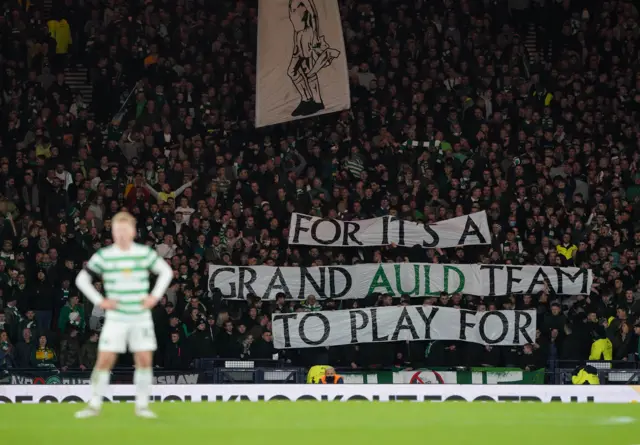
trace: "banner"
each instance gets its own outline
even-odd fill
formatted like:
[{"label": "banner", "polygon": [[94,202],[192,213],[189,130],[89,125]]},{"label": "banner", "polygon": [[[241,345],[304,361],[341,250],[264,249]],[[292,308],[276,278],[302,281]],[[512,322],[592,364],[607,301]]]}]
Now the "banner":
[{"label": "banner", "polygon": [[484,245],[489,244],[491,235],[485,210],[470,215],[466,215],[442,221],[435,224],[422,224],[397,218],[392,216],[386,216],[363,220],[345,221],[328,218],[320,218],[293,212],[289,230],[289,244],[334,247],[353,247],[394,245],[407,247],[420,246],[427,248],[447,248],[466,245]]},{"label": "banner", "polygon": [[8,369],[0,380],[0,384],[23,385],[90,385],[91,371],[69,371],[63,372],[56,369],[50,369],[18,370]]},{"label": "banner", "polygon": [[435,369],[422,369],[407,371],[403,370],[393,371],[382,371],[354,372],[348,371],[339,373],[343,378],[346,384],[486,384],[544,384],[545,369],[533,371],[524,371],[518,368],[473,368],[469,370],[453,371],[449,368],[443,369],[433,368]]},{"label": "banner", "polygon": [[546,282],[551,293],[575,295],[589,293],[593,279],[591,270],[571,267],[531,266],[519,266],[484,264],[451,265],[422,263],[386,263],[382,264],[362,264],[347,266],[303,267],[237,266],[209,265],[209,285],[211,292],[217,287],[227,299],[245,300],[252,293],[265,300],[274,300],[278,293],[283,292],[288,300],[303,300],[312,294],[319,298],[352,299],[361,299],[373,293],[383,293],[398,297],[405,294],[414,297],[437,296],[442,292],[486,296],[496,296],[521,293],[530,294],[542,291]]},{"label": "banner", "polygon": [[385,307],[330,311],[286,313],[274,314],[272,323],[274,340],[274,346],[278,349],[333,346],[351,344],[392,342],[396,341],[451,340],[501,346],[534,343],[537,317],[536,310],[524,311],[520,310],[480,312],[433,306],[393,306]]},{"label": "banner", "polygon": [[256,108],[256,128],[349,109],[350,105],[350,95],[346,56],[340,16],[337,0],[260,0],[258,14],[258,40]]},{"label": "banner", "polygon": [[[445,401],[468,402],[511,402],[612,403],[640,403],[640,386],[627,385],[613,386],[581,385],[433,385],[313,385],[301,384],[275,385],[271,384],[257,385],[228,385],[153,385],[150,398],[155,402],[251,402],[274,401],[332,401],[339,402],[356,401],[405,402],[441,402]],[[30,386],[9,385],[0,387],[0,403],[85,403],[91,398],[91,387],[87,385],[47,386]],[[135,387],[131,385],[110,386],[105,400],[116,403],[130,403],[135,401]]]},{"label": "banner", "polygon": [[[80,371],[60,371],[56,369],[35,369],[31,370],[15,369],[8,369],[0,374],[0,384],[21,385],[90,385],[91,370]],[[199,373],[189,373],[159,370],[154,370],[153,383],[162,385],[191,384],[206,383],[203,375]],[[133,383],[134,370],[120,370],[116,369],[111,372],[111,384],[129,384]]]}]

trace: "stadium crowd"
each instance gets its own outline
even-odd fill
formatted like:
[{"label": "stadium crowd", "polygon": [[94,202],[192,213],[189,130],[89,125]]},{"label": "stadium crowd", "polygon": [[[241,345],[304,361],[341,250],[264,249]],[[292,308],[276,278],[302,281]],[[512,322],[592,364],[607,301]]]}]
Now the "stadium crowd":
[{"label": "stadium crowd", "polygon": [[[52,32],[36,0],[7,0],[0,21],[2,111],[0,163],[0,367],[92,368],[103,313],[82,299],[73,284],[76,273],[96,249],[111,243],[110,217],[125,207],[138,219],[139,241],[154,246],[174,269],[175,281],[154,314],[160,347],[156,362],[168,369],[187,369],[192,359],[205,357],[277,359],[305,366],[327,363],[351,368],[445,366],[517,366],[527,369],[544,368],[549,360],[586,360],[597,342],[594,359],[637,360],[640,313],[640,230],[640,154],[639,137],[640,83],[638,10],[631,1],[530,0],[340,1],[351,83],[352,107],[349,111],[257,130],[253,127],[256,71],[257,2],[237,0],[66,0],[53,4],[52,17],[65,32]],[[413,262],[572,265],[590,268],[597,278],[590,295],[563,298],[547,293],[487,298],[456,294],[427,298],[423,303],[481,310],[535,308],[539,314],[537,342],[523,347],[494,347],[455,342],[413,342],[277,351],[273,346],[269,316],[275,312],[331,310],[361,306],[407,304],[382,294],[355,301],[286,301],[283,295],[271,303],[252,296],[245,302],[229,301],[216,289],[209,290],[206,264],[304,266],[407,261]],[[416,248],[322,249],[286,245],[290,212],[347,219],[393,214],[414,221],[433,222],[486,209],[492,228],[491,246],[440,250]],[[90,105],[67,85],[63,68],[86,65],[94,89]],[[530,53],[523,43],[532,32],[538,45]]]}]

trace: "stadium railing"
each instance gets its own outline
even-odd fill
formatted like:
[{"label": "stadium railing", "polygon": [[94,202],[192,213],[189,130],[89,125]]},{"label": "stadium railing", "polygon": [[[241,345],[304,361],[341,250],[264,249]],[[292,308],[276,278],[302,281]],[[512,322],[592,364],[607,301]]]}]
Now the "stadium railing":
[{"label": "stadium railing", "polygon": [[[271,360],[252,360],[198,359],[193,361],[193,367],[188,369],[174,370],[155,368],[154,373],[154,384],[213,384],[236,383],[260,383],[264,384],[277,383],[305,383],[307,370],[301,367],[287,366],[283,363]],[[0,370],[0,385],[15,384],[89,384],[91,374],[91,370],[73,369],[62,370],[55,368],[9,368]],[[111,384],[132,384],[134,369],[130,367],[118,367],[111,370]]]},{"label": "stadium railing", "polygon": [[[308,369],[270,360],[200,359],[194,361],[192,369],[170,370],[158,368],[154,369],[154,384],[226,384],[231,383],[254,384],[272,384],[305,383]],[[552,361],[544,371],[544,379],[532,381],[526,378],[519,383],[530,384],[572,384],[571,378],[575,369],[586,364],[597,369],[601,384],[613,385],[640,384],[640,363],[633,361]],[[0,385],[23,384],[89,384],[91,370],[69,369],[64,371],[54,368],[10,368],[0,370]],[[380,378],[381,375],[390,375],[398,371],[407,371],[396,368],[354,369],[348,368],[335,368],[339,374],[367,376],[359,383],[395,383],[392,378]],[[122,367],[113,369],[111,376],[111,384],[132,384],[134,369],[129,367]],[[436,368],[437,371],[455,371],[459,376],[473,372],[477,373],[481,368],[452,367],[454,368]],[[456,383],[477,384],[476,379],[459,378]],[[497,372],[500,368],[489,368],[488,372]],[[426,370],[411,370],[418,373]],[[419,380],[409,383],[424,383]]]},{"label": "stadium railing", "polygon": [[451,383],[460,384],[490,384],[494,383],[507,384],[546,384],[549,380],[548,371],[544,368],[528,371],[515,367],[476,367],[458,366],[456,367],[403,368],[389,367],[363,368],[356,369],[337,367],[336,371],[347,378],[348,383],[364,383],[368,384],[375,383],[384,384],[395,383],[424,384],[430,383],[435,384]]},{"label": "stadium railing", "polygon": [[195,368],[206,373],[211,373],[213,383],[220,384],[232,383],[255,384],[272,384],[305,383],[307,370],[301,367],[289,366],[281,361],[271,360],[249,360],[227,359],[199,359],[194,361]]},{"label": "stadium railing", "polygon": [[[0,370],[0,385],[21,384],[27,385],[32,384],[90,384],[91,370],[73,369],[62,370],[55,368],[9,368]],[[201,371],[192,369],[182,370],[175,370],[155,369],[154,374],[155,384],[182,384],[211,383],[211,381],[207,381],[207,376]],[[111,384],[129,384],[133,383],[133,377],[134,369],[128,367],[112,369],[111,376]]]},{"label": "stadium railing", "polygon": [[549,384],[572,384],[571,379],[573,373],[578,366],[589,365],[598,370],[598,376],[600,380],[600,384],[614,385],[635,384],[640,383],[640,363],[632,360],[626,361],[560,361],[550,362],[548,367],[550,378]]}]

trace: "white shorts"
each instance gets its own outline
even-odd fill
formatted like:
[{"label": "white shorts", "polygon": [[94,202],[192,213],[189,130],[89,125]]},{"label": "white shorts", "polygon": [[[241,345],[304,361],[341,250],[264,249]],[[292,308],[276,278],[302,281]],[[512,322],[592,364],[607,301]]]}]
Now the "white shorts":
[{"label": "white shorts", "polygon": [[157,345],[153,322],[134,323],[128,322],[122,322],[106,319],[100,335],[98,349],[100,351],[112,352],[122,354],[128,351],[132,353],[139,352],[156,351]]}]

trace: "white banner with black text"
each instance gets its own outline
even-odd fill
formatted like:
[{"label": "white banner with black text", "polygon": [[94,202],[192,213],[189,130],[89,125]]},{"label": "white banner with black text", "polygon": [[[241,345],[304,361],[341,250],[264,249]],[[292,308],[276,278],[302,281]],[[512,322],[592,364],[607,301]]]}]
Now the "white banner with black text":
[{"label": "white banner with black text", "polygon": [[[437,385],[393,384],[364,385],[360,384],[326,385],[311,385],[301,384],[209,385],[154,385],[151,389],[150,399],[156,403],[232,402],[297,401],[326,401],[343,402],[352,401],[367,402],[440,402],[447,401],[484,403],[488,402],[589,403],[640,403],[640,386],[628,385],[517,385],[502,384],[488,385],[459,385],[455,384]],[[86,403],[90,400],[92,388],[88,385],[8,385],[0,387],[0,404]],[[110,385],[104,398],[111,403],[133,403],[135,399],[135,385]],[[613,417],[611,424],[620,424],[619,417]]]},{"label": "white banner with black text", "polygon": [[256,128],[348,109],[350,105],[350,92],[346,56],[340,15],[337,0],[260,0],[258,14],[258,42],[256,108]]},{"label": "white banner with black text", "polygon": [[387,294],[396,297],[407,295],[411,297],[438,296],[442,291],[448,294],[459,293],[481,296],[494,296],[514,294],[530,294],[543,291],[546,285],[551,293],[574,295],[589,294],[593,279],[591,270],[571,267],[531,266],[520,266],[485,264],[474,264],[456,265],[421,263],[386,263],[382,264],[362,264],[347,266],[305,267],[235,266],[209,265],[209,290],[219,289],[225,299],[245,300],[251,293],[265,300],[275,300],[277,294],[283,293],[288,300],[304,300],[311,294],[318,298],[351,299],[360,299],[375,293]]},{"label": "white banner with black text", "polygon": [[441,221],[434,224],[422,224],[387,216],[363,220],[344,221],[328,218],[320,218],[293,212],[289,230],[289,245],[302,245],[336,247],[358,247],[395,245],[405,247],[421,246],[425,248],[447,248],[459,246],[478,245],[485,245],[490,243],[490,230],[485,210],[470,215],[466,215]]},{"label": "white banner with black text", "polygon": [[517,310],[482,312],[435,306],[397,306],[302,313],[282,313],[273,315],[273,324],[274,346],[279,349],[335,346],[352,344],[431,340],[449,340],[501,346],[518,345],[534,343],[536,327],[536,310],[523,311]]}]

